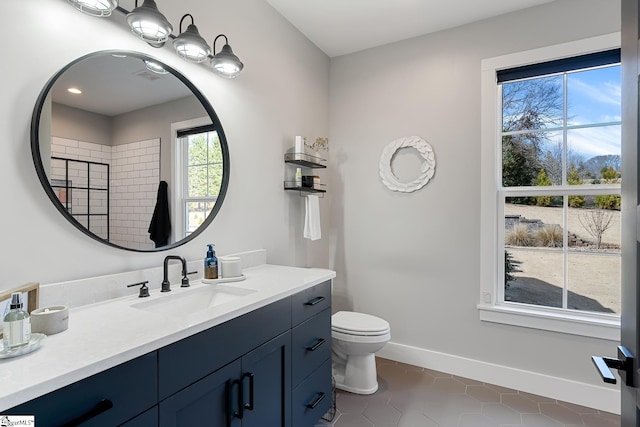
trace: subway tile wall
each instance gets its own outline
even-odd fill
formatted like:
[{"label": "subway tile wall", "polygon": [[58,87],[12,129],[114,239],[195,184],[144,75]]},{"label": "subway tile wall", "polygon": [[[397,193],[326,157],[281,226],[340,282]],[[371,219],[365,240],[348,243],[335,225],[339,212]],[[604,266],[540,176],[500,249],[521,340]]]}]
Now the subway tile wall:
[{"label": "subway tile wall", "polygon": [[152,249],[156,246],[149,238],[148,229],[155,206],[160,173],[159,167],[160,161],[160,140],[158,138],[149,140],[118,145],[112,147],[111,200],[112,204],[111,227],[112,225],[111,241],[116,244],[130,248],[143,249]]},{"label": "subway tile wall", "polygon": [[[69,208],[79,222],[100,237],[107,238],[107,210],[109,214],[109,236],[112,243],[130,248],[142,250],[154,248],[154,243],[149,239],[148,228],[155,205],[160,175],[160,138],[110,146],[56,137],[52,137],[52,157],[93,162],[89,165],[81,163],[69,162],[68,178],[74,187],[89,187],[93,190],[73,189],[69,198],[63,188],[56,188],[56,193],[63,204],[69,204]],[[66,168],[63,160],[52,160],[50,179],[63,183],[66,178]],[[107,201],[107,182],[108,178],[110,205]],[[110,175],[106,166],[93,163],[110,164]]]}]

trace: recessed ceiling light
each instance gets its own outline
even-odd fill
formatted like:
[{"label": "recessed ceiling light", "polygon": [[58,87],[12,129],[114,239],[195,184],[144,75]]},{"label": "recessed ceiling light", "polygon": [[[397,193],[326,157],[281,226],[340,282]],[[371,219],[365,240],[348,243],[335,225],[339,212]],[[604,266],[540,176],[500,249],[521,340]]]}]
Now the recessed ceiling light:
[{"label": "recessed ceiling light", "polygon": [[73,94],[80,94],[83,92],[80,89],[73,87],[67,89],[68,91],[69,92]]}]

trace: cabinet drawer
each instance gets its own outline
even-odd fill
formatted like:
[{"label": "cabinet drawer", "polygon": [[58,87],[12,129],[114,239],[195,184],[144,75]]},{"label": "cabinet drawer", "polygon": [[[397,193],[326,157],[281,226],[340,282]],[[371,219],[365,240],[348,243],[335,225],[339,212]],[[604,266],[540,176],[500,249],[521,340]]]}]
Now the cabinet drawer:
[{"label": "cabinet drawer", "polygon": [[291,304],[290,298],[286,298],[271,304],[162,348],[158,350],[159,376],[159,399],[162,400],[213,372],[235,359],[291,328],[290,316]]},{"label": "cabinet drawer", "polygon": [[329,280],[293,295],[292,300],[292,325],[294,326],[331,306],[331,281]]},{"label": "cabinet drawer", "polygon": [[97,426],[118,425],[154,406],[157,401],[157,353],[153,352],[140,357],[18,406],[6,411],[5,414],[35,415],[38,427],[49,426],[58,426],[66,424],[77,425],[81,420],[83,426]]},{"label": "cabinet drawer", "polygon": [[331,407],[332,394],[331,359],[327,359],[315,372],[294,389],[292,397],[292,415],[293,421],[292,425],[296,427],[314,426],[317,422],[327,411]]},{"label": "cabinet drawer", "polygon": [[331,311],[328,307],[327,309],[312,317],[299,325],[293,329],[292,340],[292,380],[294,387],[307,377],[327,359],[331,357]]}]

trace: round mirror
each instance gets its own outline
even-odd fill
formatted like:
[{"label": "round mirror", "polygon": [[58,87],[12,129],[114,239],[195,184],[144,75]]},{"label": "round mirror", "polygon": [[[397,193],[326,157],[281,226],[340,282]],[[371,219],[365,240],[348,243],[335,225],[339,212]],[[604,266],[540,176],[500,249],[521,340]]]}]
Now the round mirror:
[{"label": "round mirror", "polygon": [[103,51],[84,56],[67,65],[49,80],[39,96],[33,113],[31,129],[31,148],[36,171],[46,193],[56,207],[71,223],[88,236],[113,247],[142,252],[170,249],[188,242],[204,230],[211,222],[220,208],[227,190],[229,174],[229,155],[224,131],[211,105],[189,80],[177,71],[155,59],[140,53],[124,51]]}]

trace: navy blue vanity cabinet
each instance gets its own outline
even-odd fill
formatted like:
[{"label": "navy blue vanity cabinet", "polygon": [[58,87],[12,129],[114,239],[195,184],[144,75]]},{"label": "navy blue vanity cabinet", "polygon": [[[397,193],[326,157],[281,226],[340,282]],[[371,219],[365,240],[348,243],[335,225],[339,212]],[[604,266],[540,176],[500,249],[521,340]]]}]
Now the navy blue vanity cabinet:
[{"label": "navy blue vanity cabinet", "polygon": [[198,425],[194,420],[206,420],[207,425],[224,426],[264,426],[267,419],[270,426],[291,427],[290,407],[291,397],[290,366],[291,350],[291,298],[286,298],[163,348],[159,350],[160,404],[160,427],[166,427]]},{"label": "navy blue vanity cabinet", "polygon": [[287,331],[220,369],[166,399],[160,403],[160,427],[171,427],[205,425],[225,427],[265,427],[291,427],[290,405],[291,399],[291,387],[289,375],[290,367],[290,332]]},{"label": "navy blue vanity cabinet", "polygon": [[9,414],[35,415],[38,427],[67,425],[141,427],[175,427],[207,425],[218,427],[312,427],[328,409],[331,402],[331,282],[327,281],[161,348],[155,351],[3,412]]},{"label": "navy blue vanity cabinet", "polygon": [[156,405],[157,401],[157,354],[155,351],[117,366],[3,412],[4,414],[35,415],[36,426],[40,427],[70,425],[95,426],[115,426],[123,424]]},{"label": "navy blue vanity cabinet", "polygon": [[330,408],[332,399],[331,344],[331,281],[327,281],[292,296],[292,418],[293,426],[298,427],[314,426],[317,422]]}]

